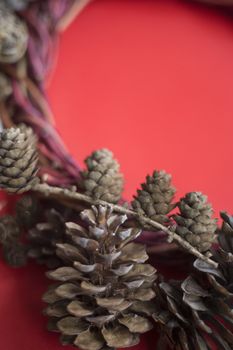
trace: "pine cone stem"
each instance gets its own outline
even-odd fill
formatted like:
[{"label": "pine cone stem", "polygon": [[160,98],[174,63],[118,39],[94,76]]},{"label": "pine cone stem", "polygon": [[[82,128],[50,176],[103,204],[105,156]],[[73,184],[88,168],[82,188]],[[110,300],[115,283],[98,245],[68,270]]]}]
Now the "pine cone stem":
[{"label": "pine cone stem", "polygon": [[[216,267],[219,265],[214,261],[208,257],[201,253],[189,243],[180,236],[163,225],[147,217],[143,216],[132,210],[119,205],[111,204],[114,212],[121,214],[125,214],[129,216],[138,220],[146,226],[150,226],[166,233],[169,238],[169,242],[173,241],[182,247],[191,254],[204,261],[208,262],[211,266]],[[81,201],[87,203],[91,205],[101,205],[105,206],[110,204],[108,202],[101,200],[94,200],[90,197],[86,195],[66,189],[57,187],[53,187],[46,184],[38,184],[33,187],[33,191],[34,191],[43,196],[48,197],[54,197],[58,199],[65,199],[68,201],[73,201],[75,207],[77,201]]]},{"label": "pine cone stem", "polygon": [[173,252],[178,250],[179,249],[176,244],[172,243],[171,244],[165,243],[160,243],[160,244],[147,247],[147,253],[150,254],[157,254]]}]

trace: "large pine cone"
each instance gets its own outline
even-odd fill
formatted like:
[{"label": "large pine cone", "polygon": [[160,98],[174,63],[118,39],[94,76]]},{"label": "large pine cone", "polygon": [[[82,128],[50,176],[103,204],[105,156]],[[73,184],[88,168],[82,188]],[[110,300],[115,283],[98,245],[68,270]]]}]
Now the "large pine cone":
[{"label": "large pine cone", "polygon": [[16,193],[22,193],[31,189],[34,185],[38,183],[38,178],[36,178],[38,157],[36,149],[36,140],[31,128],[22,125],[20,128],[14,128],[4,129],[0,136],[0,188],[2,188],[9,192]]},{"label": "large pine cone", "polygon": [[140,214],[147,216],[151,219],[164,224],[170,221],[168,215],[175,206],[172,202],[176,190],[171,184],[171,176],[164,171],[154,171],[153,176],[146,176],[146,182],[140,185],[142,189],[137,191],[137,195],[132,203],[133,208]]},{"label": "large pine cone", "polygon": [[151,301],[155,295],[152,286],[156,277],[155,270],[150,264],[143,264],[148,258],[143,245],[130,242],[141,233],[138,229],[132,228],[125,229],[121,226],[127,219],[125,215],[114,215],[110,207],[100,206],[85,210],[80,214],[88,229],[71,222],[67,224],[67,235],[69,243],[57,244],[57,254],[66,264],[62,267],[48,273],[48,277],[60,282],[50,288],[48,292],[44,295],[44,299],[49,305],[46,310],[46,314],[51,317],[50,329],[62,332],[62,342],[66,344],[73,344],[83,350],[93,350],[123,348],[133,346],[139,342],[139,334],[151,330],[151,324],[147,317],[153,313],[153,305]]},{"label": "large pine cone", "polygon": [[83,180],[81,185],[84,189],[85,193],[95,199],[100,199],[112,203],[117,203],[120,199],[122,194],[124,181],[123,180],[123,175],[119,171],[119,164],[113,157],[113,153],[106,149],[101,149],[92,153],[85,161],[87,168],[87,170],[82,173]]},{"label": "large pine cone", "polygon": [[26,26],[24,22],[15,14],[1,1],[0,6],[0,31],[1,35],[0,40],[0,63],[14,63],[20,60],[26,52],[28,40],[28,31]]},{"label": "large pine cone", "polygon": [[212,219],[213,212],[212,205],[207,201],[207,197],[200,192],[191,192],[187,194],[182,198],[178,204],[180,210],[180,214],[173,216],[177,224],[176,232],[181,236],[187,240],[191,245],[195,247],[201,252],[205,252],[210,249],[215,238],[214,234],[217,228],[216,219]]},{"label": "large pine cone", "polygon": [[[222,350],[231,350],[233,347],[233,334],[232,330],[233,320],[232,297],[233,293],[233,233],[224,230],[219,233],[219,249],[213,253],[213,259],[218,263],[218,267],[214,267],[208,263],[198,259],[194,263],[195,269],[194,273],[185,279],[184,283],[172,281],[168,283],[163,282],[156,286],[156,296],[157,310],[153,316],[156,321],[160,326],[163,337],[173,350],[209,350],[213,348],[213,344],[216,345],[215,349]],[[224,226],[230,222],[232,227],[233,217],[227,217],[231,219],[224,222]]]}]

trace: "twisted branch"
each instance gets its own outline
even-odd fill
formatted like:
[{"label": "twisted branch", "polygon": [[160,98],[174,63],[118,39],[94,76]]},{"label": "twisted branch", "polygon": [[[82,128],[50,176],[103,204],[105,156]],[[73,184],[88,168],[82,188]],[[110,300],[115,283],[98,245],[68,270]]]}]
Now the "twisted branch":
[{"label": "twisted branch", "polygon": [[[174,241],[182,247],[191,254],[205,261],[215,268],[219,265],[214,261],[200,252],[189,243],[180,236],[167,227],[163,225],[158,222],[146,217],[139,214],[135,211],[131,209],[126,208],[120,205],[111,204],[114,212],[121,214],[125,214],[130,217],[135,219],[148,226],[148,225],[161,231],[165,232],[169,238],[169,242]],[[33,187],[33,191],[45,197],[51,197],[63,200],[69,201],[71,206],[75,209],[77,205],[77,202],[84,202],[91,205],[101,205],[105,206],[111,203],[101,200],[94,200],[90,197],[86,195],[81,193],[75,192],[71,190],[58,187],[53,187],[46,184],[39,184]]]}]

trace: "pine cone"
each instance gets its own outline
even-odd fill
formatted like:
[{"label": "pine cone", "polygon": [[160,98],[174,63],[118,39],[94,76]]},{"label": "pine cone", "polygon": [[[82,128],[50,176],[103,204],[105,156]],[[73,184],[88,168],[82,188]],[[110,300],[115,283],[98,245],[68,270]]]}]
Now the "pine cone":
[{"label": "pine cone", "polygon": [[0,63],[14,63],[20,60],[26,52],[28,39],[28,31],[26,26],[24,22],[17,16],[12,12],[9,9],[5,4],[1,2],[0,7],[0,34],[1,32],[0,41]]},{"label": "pine cone", "polygon": [[29,242],[28,257],[35,259],[40,264],[44,264],[50,268],[55,268],[61,266],[61,262],[60,258],[56,256],[56,244],[63,243],[66,229],[65,224],[65,219],[63,215],[58,211],[52,208],[46,211],[45,216],[45,221],[37,223],[34,227],[29,230],[28,234]]},{"label": "pine cone", "polygon": [[211,204],[207,202],[207,197],[199,192],[191,192],[187,194],[181,199],[178,205],[181,214],[173,216],[177,224],[176,232],[181,236],[187,240],[191,245],[195,247],[201,252],[205,252],[210,249],[215,238],[214,234],[217,228],[216,219],[212,219],[213,211]]},{"label": "pine cone", "polygon": [[112,203],[117,203],[121,197],[123,189],[123,175],[119,171],[119,164],[113,157],[113,153],[106,149],[101,149],[92,153],[85,161],[87,168],[87,170],[82,173],[82,178],[83,178],[81,186],[84,188],[85,193],[95,199],[100,199]]},{"label": "pine cone", "polygon": [[[209,350],[213,348],[220,350],[232,349],[233,342],[233,334],[230,330],[233,322],[232,309],[228,305],[230,298],[226,298],[224,294],[220,295],[221,286],[215,289],[215,284],[219,286],[215,274],[216,271],[221,273],[221,269],[215,270],[210,270],[208,266],[206,270],[205,282],[201,283],[201,277],[197,275],[196,277],[190,276],[182,283],[171,281],[168,283],[162,283],[155,289],[157,305],[157,311],[152,315],[160,329],[160,334],[166,344],[169,345],[169,349],[176,350]],[[208,279],[213,282],[208,284]],[[201,262],[196,262],[197,266]],[[216,347],[212,347],[214,343]],[[167,348],[164,345],[163,349]]]},{"label": "pine cone", "polygon": [[13,267],[21,267],[26,265],[27,261],[27,256],[26,247],[22,244],[17,241],[13,241],[15,242],[10,242],[9,244],[5,244],[3,247],[3,255],[4,259],[8,264],[9,265]]},{"label": "pine cone", "polygon": [[152,219],[163,224],[169,222],[168,214],[173,210],[175,206],[172,202],[176,190],[171,184],[171,176],[164,171],[154,171],[152,176],[147,175],[145,183],[141,184],[142,189],[137,191],[137,195],[132,203],[133,208],[140,214],[147,216]]},{"label": "pine cone", "polygon": [[0,243],[5,245],[17,240],[20,236],[21,231],[17,221],[13,216],[9,215],[6,215],[0,218]]},{"label": "pine cone", "polygon": [[228,232],[230,237],[230,235],[233,235],[233,216],[231,216],[225,212],[220,212],[220,215],[223,221],[222,220],[222,225],[221,229],[218,230],[218,234],[221,235],[223,235],[222,234],[227,236]]},{"label": "pine cone", "polygon": [[16,217],[18,222],[20,226],[26,229],[30,228],[37,223],[39,218],[41,215],[42,209],[40,204],[38,200],[35,196],[31,195],[25,195],[17,201],[16,206]]},{"label": "pine cone", "polygon": [[38,178],[36,177],[37,169],[37,163],[38,159],[35,142],[35,137],[31,129],[23,125],[18,128],[14,128],[4,129],[0,136],[0,188],[4,188],[8,192],[22,193],[31,189],[38,182]]},{"label": "pine cone", "polygon": [[150,265],[144,263],[148,258],[144,246],[132,242],[133,239],[139,235],[140,231],[134,228],[125,229],[121,226],[128,217],[113,214],[110,207],[94,206],[90,209],[84,210],[80,215],[88,228],[83,227],[72,222],[66,224],[67,228],[67,236],[70,243],[57,244],[57,255],[65,261],[66,265],[48,273],[48,277],[60,282],[50,288],[48,292],[44,295],[44,299],[49,305],[46,310],[46,314],[51,317],[50,328],[62,332],[62,342],[66,344],[73,344],[83,350],[103,350],[129,347],[139,343],[139,334],[151,330],[151,324],[147,317],[153,313],[153,305],[152,300],[155,294],[151,288],[156,277],[154,268]]},{"label": "pine cone", "polygon": [[[194,263],[195,271],[182,282],[174,281],[167,283],[163,282],[156,286],[156,311],[153,316],[158,325],[160,325],[162,335],[173,350],[208,350],[213,348],[214,344],[218,350],[231,350],[233,347],[233,334],[232,330],[233,318],[232,298],[233,292],[233,234],[225,231],[219,232],[219,249],[213,253],[213,258],[218,264],[217,268],[204,261],[197,259]],[[233,221],[233,217],[228,216],[232,225]],[[229,219],[224,222],[229,225]]]},{"label": "pine cone", "polygon": [[6,215],[0,218],[0,242],[2,245],[3,257],[7,264],[13,267],[20,267],[25,265],[27,261],[26,247],[22,244],[20,242],[21,230],[19,225],[15,217],[10,215]]}]

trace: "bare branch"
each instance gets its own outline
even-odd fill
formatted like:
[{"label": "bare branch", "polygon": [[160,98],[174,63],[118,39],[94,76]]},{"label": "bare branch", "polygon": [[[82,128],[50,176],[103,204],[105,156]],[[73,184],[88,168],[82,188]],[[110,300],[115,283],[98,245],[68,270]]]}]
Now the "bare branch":
[{"label": "bare branch", "polygon": [[110,204],[115,212],[121,214],[125,214],[132,218],[138,219],[142,223],[150,226],[166,233],[169,238],[169,242],[175,242],[191,254],[207,262],[213,266],[217,268],[218,264],[207,256],[206,256],[201,253],[188,242],[176,233],[170,229],[155,221],[147,217],[142,216],[133,210],[124,207],[119,205],[111,204],[102,200],[94,200],[90,197],[84,194],[79,193],[71,190],[58,187],[53,187],[46,184],[37,184],[32,190],[46,197],[51,197],[56,198],[62,200],[70,201],[70,207],[73,201],[73,207],[77,206],[77,202],[84,202],[91,205],[101,205],[105,206]]}]

